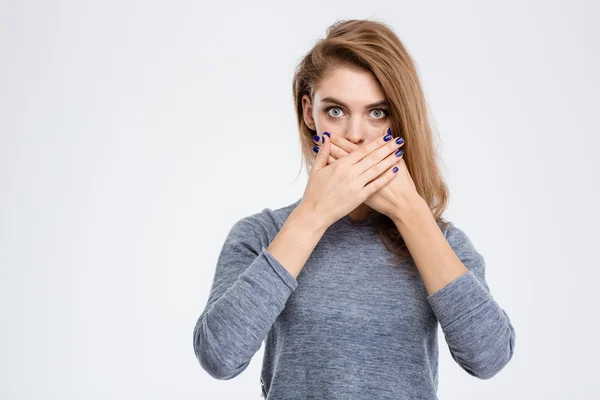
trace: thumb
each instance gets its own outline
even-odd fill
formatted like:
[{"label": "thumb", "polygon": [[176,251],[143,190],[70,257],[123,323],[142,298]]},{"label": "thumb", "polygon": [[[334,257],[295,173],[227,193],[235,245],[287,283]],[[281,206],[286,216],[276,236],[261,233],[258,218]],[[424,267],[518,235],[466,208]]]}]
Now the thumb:
[{"label": "thumb", "polygon": [[317,170],[323,168],[327,165],[328,158],[330,153],[331,144],[330,143],[330,137],[328,132],[324,132],[322,136],[324,141],[319,150],[318,151],[316,159],[314,166]]}]

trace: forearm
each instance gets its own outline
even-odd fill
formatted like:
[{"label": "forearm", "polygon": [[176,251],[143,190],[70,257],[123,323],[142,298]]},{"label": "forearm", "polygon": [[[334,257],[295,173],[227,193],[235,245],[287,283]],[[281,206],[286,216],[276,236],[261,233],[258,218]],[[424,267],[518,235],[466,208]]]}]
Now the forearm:
[{"label": "forearm", "polygon": [[482,379],[488,379],[492,377],[506,365],[514,354],[515,332],[508,316],[492,297],[484,277],[484,259],[475,249],[463,231],[456,229],[448,232],[446,237],[438,225],[424,200],[420,196],[415,200],[401,203],[392,219],[398,228],[408,247],[423,280],[427,293],[427,299],[441,326],[453,358],[468,373]]},{"label": "forearm", "polygon": [[322,237],[328,226],[323,222],[309,209],[301,203],[290,214],[279,232],[272,241],[267,249],[284,267],[296,279],[304,266],[310,255]]},{"label": "forearm", "polygon": [[451,248],[425,202],[419,195],[415,198],[404,201],[397,214],[391,217],[405,242],[409,250],[424,283],[428,295],[433,294],[453,281],[468,270]]}]

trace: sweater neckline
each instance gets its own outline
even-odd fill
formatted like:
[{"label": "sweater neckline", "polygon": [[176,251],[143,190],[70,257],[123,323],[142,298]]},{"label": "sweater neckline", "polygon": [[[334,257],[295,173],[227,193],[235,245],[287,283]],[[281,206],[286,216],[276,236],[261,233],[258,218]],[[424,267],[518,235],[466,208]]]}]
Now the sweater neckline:
[{"label": "sweater neckline", "polygon": [[[358,227],[365,226],[363,227],[375,225],[381,215],[380,213],[374,210],[370,213],[362,220],[356,220],[350,217],[348,214],[339,219],[338,221],[345,225]],[[294,206],[298,206],[304,198],[300,197],[294,204]]]},{"label": "sweater neckline", "polygon": [[356,220],[350,217],[349,214],[342,217],[340,220],[343,223],[352,226],[369,226],[373,225],[378,220],[380,213],[373,211],[364,218],[360,220]]}]

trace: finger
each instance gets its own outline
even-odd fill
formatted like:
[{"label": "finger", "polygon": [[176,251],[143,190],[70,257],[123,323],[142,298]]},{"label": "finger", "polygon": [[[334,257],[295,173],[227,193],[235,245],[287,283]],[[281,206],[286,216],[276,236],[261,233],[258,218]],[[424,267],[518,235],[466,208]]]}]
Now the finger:
[{"label": "finger", "polygon": [[[345,162],[351,165],[359,163],[361,160],[375,151],[387,145],[391,142],[392,137],[391,133],[386,132],[381,136],[376,139],[366,143],[365,145],[361,146],[350,153],[348,157],[345,157]],[[383,157],[383,156],[379,158],[380,161]],[[388,129],[389,132],[391,131]]]},{"label": "finger", "polygon": [[357,177],[363,186],[370,182],[391,168],[395,165],[397,165],[402,161],[404,153],[403,149],[399,148],[398,147],[397,151],[389,155],[383,160],[372,167],[368,169]]},{"label": "finger", "polygon": [[339,159],[347,155],[348,155],[348,153],[339,147],[332,141],[331,142],[331,149],[330,153],[335,159]]},{"label": "finger", "polygon": [[346,153],[347,154],[361,147],[357,145],[348,140],[341,136],[333,135],[331,141],[333,145],[337,146],[341,149],[345,151]]},{"label": "finger", "polygon": [[323,143],[320,147],[316,145],[313,147],[313,151],[318,154],[317,155],[314,167],[318,170],[325,167],[327,164],[328,158],[330,154],[331,145],[329,133],[328,132],[324,132],[322,137]]},{"label": "finger", "polygon": [[363,190],[363,196],[365,200],[370,196],[378,191],[384,187],[392,180],[398,175],[399,167],[397,161],[393,166],[389,167],[385,172],[371,182],[366,185]]},{"label": "finger", "polygon": [[318,134],[314,134],[316,135],[313,135],[313,141],[317,144],[315,145],[320,145],[321,143],[321,139],[319,135]]},{"label": "finger", "polygon": [[[391,154],[395,153],[403,144],[403,139],[399,137],[394,140],[389,135],[386,143],[369,154],[361,160],[355,165],[359,171],[359,175],[364,173],[381,162],[387,157]],[[360,149],[356,151],[350,154],[347,158],[351,157],[353,153],[360,151]],[[385,139],[377,139],[383,141]],[[369,146],[369,144],[365,146]]]}]

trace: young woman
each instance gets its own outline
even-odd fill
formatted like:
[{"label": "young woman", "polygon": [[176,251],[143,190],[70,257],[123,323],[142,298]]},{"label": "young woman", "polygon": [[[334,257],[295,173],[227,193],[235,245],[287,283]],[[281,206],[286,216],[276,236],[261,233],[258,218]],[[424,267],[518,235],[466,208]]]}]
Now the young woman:
[{"label": "young woman", "polygon": [[516,334],[507,314],[495,301],[485,280],[485,262],[464,231],[442,217],[449,195],[437,164],[424,96],[413,61],[396,35],[386,24],[367,19],[336,22],[300,63],[294,76],[293,89],[303,155],[309,177],[303,196],[291,205],[273,210],[268,208],[236,222],[225,240],[217,265],[208,301],[196,324],[193,336],[194,353],[204,369],[216,379],[231,379],[243,372],[265,340],[265,350],[260,381],[265,399],[435,399],[438,385],[438,351],[437,328],[439,322],[453,358],[467,373],[484,380],[496,375],[512,358]]}]

